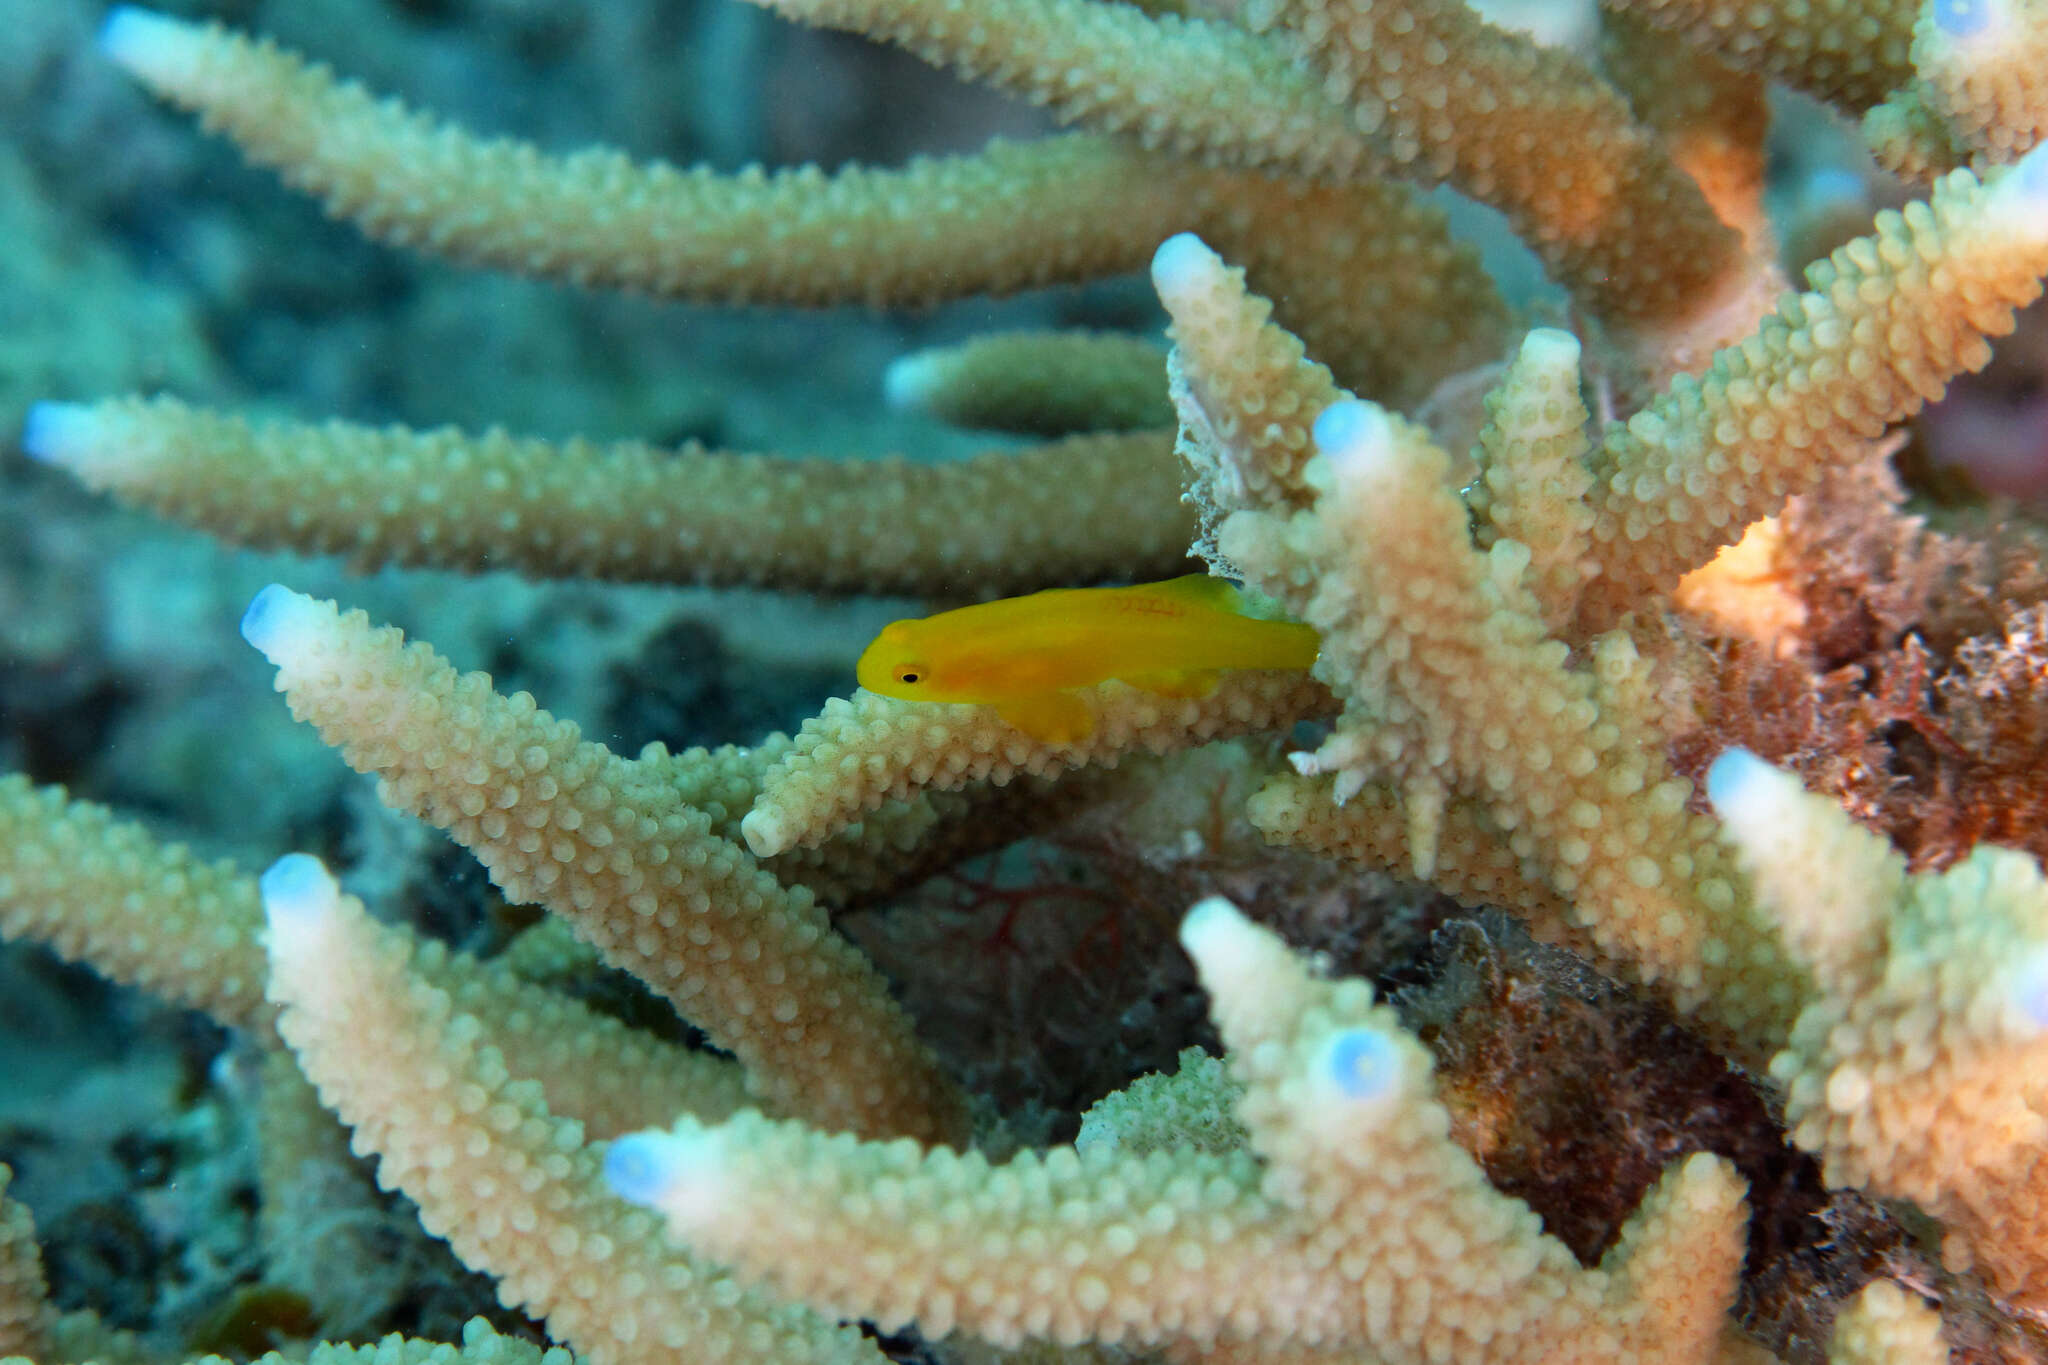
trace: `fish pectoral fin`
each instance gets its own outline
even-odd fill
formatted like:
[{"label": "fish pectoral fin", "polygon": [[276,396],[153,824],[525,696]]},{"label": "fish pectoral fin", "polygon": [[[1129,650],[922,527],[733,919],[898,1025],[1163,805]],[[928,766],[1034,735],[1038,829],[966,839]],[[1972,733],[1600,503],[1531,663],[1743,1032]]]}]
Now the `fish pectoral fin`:
[{"label": "fish pectoral fin", "polygon": [[1214,689],[1220,676],[1217,670],[1166,670],[1125,676],[1121,680],[1134,687],[1159,695],[1180,698],[1198,698],[1208,696]]},{"label": "fish pectoral fin", "polygon": [[1004,699],[995,704],[1000,719],[1043,743],[1052,744],[1071,744],[1087,738],[1094,728],[1094,716],[1079,694],[1065,691],[1049,691]]}]

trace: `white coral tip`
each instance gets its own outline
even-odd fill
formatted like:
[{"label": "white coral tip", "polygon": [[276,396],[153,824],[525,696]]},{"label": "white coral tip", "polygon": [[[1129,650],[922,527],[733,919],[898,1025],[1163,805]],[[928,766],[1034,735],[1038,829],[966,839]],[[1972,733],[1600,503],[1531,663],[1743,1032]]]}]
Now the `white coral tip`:
[{"label": "white coral tip", "polygon": [[665,1216],[676,1232],[706,1227],[727,1204],[718,1194],[729,1183],[720,1170],[725,1143],[715,1129],[701,1129],[651,1130],[621,1136],[609,1145],[604,1162],[604,1174],[613,1191],[626,1201],[653,1209]]},{"label": "white coral tip", "polygon": [[277,859],[259,878],[259,888],[269,927],[273,951],[323,924],[339,907],[341,891],[337,882],[319,858],[307,853],[292,853]]},{"label": "white coral tip", "polygon": [[793,844],[789,820],[780,812],[756,806],[741,819],[740,832],[750,851],[758,858],[773,857],[788,850]]},{"label": "white coral tip", "polygon": [[1169,313],[1177,313],[1176,304],[1211,288],[1224,267],[1222,259],[1192,232],[1180,232],[1169,238],[1159,246],[1152,261],[1151,274],[1155,289]]},{"label": "white coral tip", "polygon": [[1236,944],[1242,943],[1246,935],[1255,932],[1250,923],[1230,900],[1222,896],[1210,896],[1193,905],[1184,918],[1180,931],[1182,946],[1200,967],[1227,960]]},{"label": "white coral tip", "polygon": [[1386,412],[1376,404],[1356,399],[1345,399],[1329,405],[1315,421],[1311,434],[1319,453],[1304,472],[1308,484],[1322,492],[1363,482],[1377,482],[1393,471],[1395,458],[1394,430]]},{"label": "white coral tip", "polygon": [[1542,327],[1533,329],[1526,335],[1520,348],[1518,359],[1520,364],[1541,366],[1545,369],[1568,369],[1575,373],[1580,363],[1582,351],[1582,344],[1575,335],[1562,329]]},{"label": "white coral tip", "polygon": [[1212,1001],[1212,1011],[1230,1041],[1231,1026],[1227,1018],[1248,1009],[1257,1011],[1273,1000],[1275,991],[1284,992],[1292,972],[1290,950],[1277,935],[1251,921],[1227,898],[1212,895],[1193,906],[1183,920],[1179,937]]},{"label": "white coral tip", "polygon": [[1797,781],[1747,749],[1736,747],[1723,751],[1709,768],[1705,779],[1708,800],[1733,837],[1745,844],[1774,826],[1790,795],[1799,789]]},{"label": "white coral tip", "polygon": [[308,640],[317,629],[319,618],[333,614],[326,605],[275,582],[264,588],[252,599],[241,620],[240,632],[246,641],[261,652],[273,664],[284,667],[301,654]]},{"label": "white coral tip", "polygon": [[109,12],[99,32],[98,45],[108,58],[146,84],[159,89],[179,87],[187,83],[193,72],[204,31],[196,26],[144,8],[122,4]]}]

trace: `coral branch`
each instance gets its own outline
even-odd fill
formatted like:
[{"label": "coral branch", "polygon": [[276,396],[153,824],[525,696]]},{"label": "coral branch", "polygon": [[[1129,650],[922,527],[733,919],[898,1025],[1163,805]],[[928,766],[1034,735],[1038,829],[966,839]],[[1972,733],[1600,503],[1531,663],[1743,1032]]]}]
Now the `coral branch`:
[{"label": "coral branch", "polygon": [[1772,1064],[1795,1141],[1824,1158],[1830,1181],[1912,1199],[1948,1225],[1945,1260],[1976,1264],[2005,1295],[2032,1308],[2048,1307],[2048,1163],[2048,880],[2032,857],[1985,846],[1945,873],[1906,877],[1901,860],[1880,838],[1853,825],[1835,803],[1804,794],[1795,778],[1738,749],[1721,756],[1710,773],[1710,795],[1763,898],[1820,987]]},{"label": "coral branch", "polygon": [[1602,570],[1581,604],[1581,630],[1599,630],[1735,541],[1752,521],[1780,510],[1786,497],[1812,488],[1825,470],[1854,463],[1885,428],[1939,397],[1954,375],[1983,367],[1990,355],[1988,339],[2011,331],[2013,312],[2038,297],[2048,266],[2048,152],[2038,152],[1983,184],[1962,171],[1939,182],[1931,200],[1880,214],[1873,234],[1850,243],[1808,270],[1809,291],[1783,300],[1752,337],[1719,353],[1700,380],[1680,376],[1661,397],[1607,434],[1595,463],[1593,550]]},{"label": "coral branch", "polygon": [[42,404],[31,415],[23,446],[37,458],[66,468],[90,485],[245,545],[345,554],[362,569],[392,564],[634,581],[746,584],[831,592],[1006,592],[1099,579],[1171,574],[1184,564],[1190,521],[1178,504],[1179,471],[1163,434],[1081,436],[1021,453],[997,452],[953,464],[795,459],[654,448],[634,441],[607,445],[343,424],[261,424],[162,398],[92,405]]},{"label": "coral branch", "polygon": [[763,858],[819,843],[886,801],[903,800],[922,792],[951,791],[979,782],[1006,783],[1019,774],[1050,775],[1085,765],[1111,765],[1132,752],[1162,753],[1261,730],[1279,729],[1330,711],[1328,690],[1298,670],[1235,670],[1224,674],[1209,695],[1171,698],[1113,681],[1075,692],[1092,722],[1082,739],[1057,744],[1034,738],[1000,719],[994,707],[896,701],[861,690],[850,700],[834,699],[802,728],[793,747],[764,774],[759,798],[740,826],[749,848]]},{"label": "coral branch", "polygon": [[601,1150],[585,1144],[580,1125],[551,1114],[536,1084],[513,1077],[475,1019],[457,1012],[447,995],[413,973],[407,946],[386,936],[311,856],[289,854],[263,875],[273,998],[283,1008],[279,1026],[326,1103],[354,1128],[357,1148],[378,1155],[380,1180],[411,1195],[429,1232],[447,1239],[464,1261],[497,1275],[505,1302],[528,1307],[599,1365],[671,1362],[679,1351],[704,1362],[778,1360],[875,1364],[882,1358],[855,1332],[735,1289],[717,1272],[661,1247],[652,1220],[612,1199],[601,1177]]},{"label": "coral branch", "polygon": [[575,727],[537,709],[528,696],[499,697],[482,674],[460,676],[427,646],[406,644],[399,632],[273,585],[251,603],[243,634],[272,661],[295,715],[312,723],[358,771],[376,772],[385,802],[431,821],[472,849],[511,899],[541,903],[566,918],[611,962],[639,976],[742,1061],[755,1092],[783,1112],[805,1115],[828,1129],[949,1136],[961,1126],[958,1101],[864,957],[833,932],[807,892],[786,889],[739,848],[711,833],[708,817],[681,802],[659,762],[644,769],[580,738]]},{"label": "coral branch", "polygon": [[1756,71],[1857,114],[1882,101],[1912,75],[1909,49],[1920,0],[1754,0],[1738,5],[1722,0],[1607,0],[1613,5],[1747,70]]},{"label": "coral branch", "polygon": [[619,1140],[607,1168],[621,1194],[662,1211],[674,1236],[814,1304],[895,1324],[915,1318],[932,1332],[960,1326],[993,1340],[1173,1342],[1234,1354],[1237,1342],[1284,1340],[1316,1352],[1347,1346],[1393,1365],[1453,1358],[1484,1365],[1553,1360],[1706,1362],[1741,1258],[1742,1184],[1719,1159],[1695,1155],[1666,1174],[1601,1267],[1584,1270],[1527,1208],[1493,1190],[1473,1160],[1444,1137],[1448,1120],[1432,1094],[1430,1058],[1360,980],[1321,981],[1275,937],[1217,899],[1192,910],[1181,933],[1210,993],[1241,1095],[1237,1106],[1265,1172],[1246,1153],[1055,1151],[992,1167],[980,1157],[898,1144],[862,1144],[748,1117]]}]

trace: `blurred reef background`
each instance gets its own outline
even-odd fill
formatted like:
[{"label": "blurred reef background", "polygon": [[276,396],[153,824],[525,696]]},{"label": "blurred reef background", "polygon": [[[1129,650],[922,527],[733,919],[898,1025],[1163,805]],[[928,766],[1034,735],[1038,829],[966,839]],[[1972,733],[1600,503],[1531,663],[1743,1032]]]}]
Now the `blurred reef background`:
[{"label": "blurred reef background", "polygon": [[[482,428],[784,452],[946,456],[1002,444],[887,407],[881,372],[901,352],[1006,324],[1152,325],[1158,310],[1141,282],[905,314],[689,307],[514,279],[371,245],[140,89],[99,53],[100,0],[0,0],[0,573],[0,765],[138,817],[162,837],[257,868],[299,846],[391,874],[390,884],[356,889],[452,940],[482,947],[510,930],[479,922],[490,888],[471,859],[436,834],[386,810],[274,696],[271,671],[235,632],[242,608],[272,578],[354,601],[536,697],[615,748],[753,741],[852,689],[854,655],[906,602],[814,603],[790,594],[670,590],[422,572],[347,575],[336,563],[248,553],[115,506],[20,456],[17,439],[30,403],[159,390],[256,414]],[[854,38],[802,29],[725,0],[326,0],[162,6],[270,34],[382,90],[462,122],[564,151],[601,141],[682,164],[890,161],[1039,129],[1034,113]],[[239,1087],[219,1030],[32,947],[0,944],[0,1158],[17,1171],[10,1193],[36,1213],[56,1302],[99,1310],[118,1326],[159,1329],[168,1349],[206,1342],[250,1275],[254,1161]],[[366,1323],[448,1337],[495,1296],[480,1278],[438,1309],[392,1303],[415,1291],[397,1264],[383,1288],[365,1287]],[[429,1246],[403,1215],[378,1221],[376,1236]],[[460,1272],[443,1251],[417,1286]]]}]

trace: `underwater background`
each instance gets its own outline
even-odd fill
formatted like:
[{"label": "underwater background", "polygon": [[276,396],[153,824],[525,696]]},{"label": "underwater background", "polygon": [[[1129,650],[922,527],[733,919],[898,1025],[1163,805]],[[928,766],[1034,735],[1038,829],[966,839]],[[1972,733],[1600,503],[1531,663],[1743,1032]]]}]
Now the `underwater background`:
[{"label": "underwater background", "polygon": [[[424,825],[392,812],[275,695],[273,670],[237,633],[242,609],[271,580],[364,610],[555,711],[616,751],[754,742],[852,691],[854,657],[885,621],[925,610],[922,602],[382,570],[232,547],[115,504],[23,455],[18,437],[31,404],[160,392],[255,415],[481,429],[788,453],[946,460],[1023,441],[959,430],[884,401],[885,367],[904,353],[1002,328],[1057,325],[1159,333],[1164,315],[1142,279],[901,312],[691,307],[513,278],[371,244],[141,90],[98,53],[99,0],[0,0],[0,767],[111,806],[161,837],[257,869],[291,849],[321,854],[377,912],[474,951],[496,952],[534,916],[500,900],[470,856]],[[36,1220],[53,1301],[140,1332],[167,1357],[212,1350],[246,1358],[287,1339],[405,1332],[449,1340],[474,1313],[543,1338],[366,1179],[309,1193],[302,1247],[258,1246],[253,1045],[32,945],[0,944],[0,1159]],[[164,11],[257,31],[421,109],[559,152],[599,142],[682,165],[890,163],[1049,130],[1041,114],[852,37],[801,29],[733,0],[165,0]],[[1087,829],[1015,848],[842,925],[882,960],[942,1056],[1020,1118],[1012,1138],[1066,1139],[1087,1103],[1211,1035],[1170,933],[1195,873],[1136,866],[1112,837]],[[1446,1019],[1520,970],[1572,986],[1594,1023],[1514,1018],[1498,1029],[1563,1031],[1661,1072],[1729,1128],[1771,1130],[1753,1093],[1725,1090],[1719,1063],[1655,1012],[1533,945],[1501,916],[1465,917],[1444,897],[1373,876],[1246,860],[1229,873],[1287,899],[1313,945],[1396,986],[1453,985],[1430,1006]],[[1987,380],[1963,387],[1899,456],[1917,496],[1980,502],[1985,491],[2019,495],[1999,516],[2036,519],[2048,481],[2040,399],[2048,329],[2033,309]],[[1770,193],[1799,260],[1824,250],[1906,195],[1869,168],[1851,135],[1809,104],[1778,105]],[[1832,1247],[1780,1290],[1789,1301],[1870,1268],[1927,1264],[1908,1232],[1861,1202],[1830,1210]],[[1496,218],[1461,205],[1455,219],[1534,317],[1563,310]],[[306,1274],[349,1278],[353,1318],[319,1320],[289,1283]],[[654,1013],[629,984],[591,985],[606,1009],[640,1020]],[[1819,1177],[1788,1159],[1782,1180],[1817,1205]],[[2027,1359],[2037,1341],[2002,1328],[1994,1358]],[[1581,1165],[1573,1191],[1606,1183],[1598,1164]],[[1788,1359],[1821,1358],[1788,1327]],[[1529,2],[1535,21],[1577,8]]]},{"label": "underwater background", "polygon": [[[112,504],[21,455],[18,438],[31,403],[158,391],[258,414],[655,441],[774,452],[943,458],[1004,444],[887,407],[881,373],[901,352],[1007,323],[1154,324],[1157,309],[1139,283],[910,314],[689,307],[512,278],[372,245],[145,93],[99,53],[100,0],[0,0],[0,767],[111,805],[164,838],[259,869],[287,849],[311,849],[387,883],[350,887],[460,943],[491,943],[481,871],[440,835],[377,805],[371,786],[290,717],[236,623],[253,594],[272,579],[369,609],[572,718],[614,749],[755,741],[852,689],[854,656],[903,601],[816,602],[786,593],[647,588],[408,570],[350,575],[338,562],[239,550]],[[801,29],[726,0],[324,0],[161,6],[263,32],[379,89],[472,126],[566,151],[600,141],[686,165],[893,160],[1039,129],[1037,115],[853,38]],[[31,946],[0,944],[0,1158],[17,1172],[9,1192],[35,1212],[54,1298],[181,1347],[252,1278],[253,1154],[226,1034]],[[433,1324],[444,1337],[495,1297],[480,1279]],[[380,1329],[421,1312],[384,1306]]]}]

